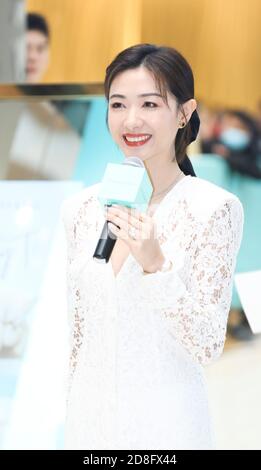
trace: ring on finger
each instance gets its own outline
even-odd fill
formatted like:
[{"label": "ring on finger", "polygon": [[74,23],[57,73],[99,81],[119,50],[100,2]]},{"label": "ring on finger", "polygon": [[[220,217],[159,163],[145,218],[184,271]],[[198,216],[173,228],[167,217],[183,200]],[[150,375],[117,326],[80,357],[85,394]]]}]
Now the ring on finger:
[{"label": "ring on finger", "polygon": [[133,227],[130,227],[128,230],[128,234],[132,239],[136,240],[137,238],[138,231]]}]

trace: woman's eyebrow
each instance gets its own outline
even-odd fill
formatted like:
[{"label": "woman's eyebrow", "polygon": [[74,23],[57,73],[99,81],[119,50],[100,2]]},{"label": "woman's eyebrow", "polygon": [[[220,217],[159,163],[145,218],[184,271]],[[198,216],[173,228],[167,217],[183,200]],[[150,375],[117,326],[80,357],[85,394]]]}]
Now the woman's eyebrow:
[{"label": "woman's eyebrow", "polygon": [[[157,96],[162,98],[162,95],[158,93],[144,93],[136,96],[140,97]],[[126,99],[126,96],[119,94],[114,94],[112,95],[111,95],[109,99],[116,98]]]}]

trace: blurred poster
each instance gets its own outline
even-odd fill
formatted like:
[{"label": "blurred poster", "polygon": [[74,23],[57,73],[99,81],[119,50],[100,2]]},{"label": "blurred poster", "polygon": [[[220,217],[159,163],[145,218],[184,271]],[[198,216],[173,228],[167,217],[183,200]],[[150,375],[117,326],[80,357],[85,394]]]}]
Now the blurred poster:
[{"label": "blurred poster", "polygon": [[47,264],[51,242],[58,222],[61,203],[69,195],[80,190],[83,184],[79,182],[33,181],[0,181],[0,218],[1,222],[0,239],[0,355],[9,356],[22,354],[25,338],[25,331],[30,321],[30,314],[39,294],[44,272]]}]

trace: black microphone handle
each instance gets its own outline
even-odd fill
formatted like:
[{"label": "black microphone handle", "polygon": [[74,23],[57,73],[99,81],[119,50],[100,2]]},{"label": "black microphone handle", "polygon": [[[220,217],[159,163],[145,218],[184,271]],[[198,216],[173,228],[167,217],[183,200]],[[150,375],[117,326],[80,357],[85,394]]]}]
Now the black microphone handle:
[{"label": "black microphone handle", "polygon": [[93,257],[94,258],[99,262],[103,263],[107,263],[109,260],[113,249],[117,239],[117,236],[110,231],[108,227],[108,221],[105,221],[100,238],[96,247]]}]

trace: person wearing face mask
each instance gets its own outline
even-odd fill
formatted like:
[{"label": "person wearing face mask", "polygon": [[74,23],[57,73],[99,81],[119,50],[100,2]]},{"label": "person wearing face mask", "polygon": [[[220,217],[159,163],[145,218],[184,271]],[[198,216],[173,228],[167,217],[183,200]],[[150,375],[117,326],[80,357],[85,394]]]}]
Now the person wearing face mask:
[{"label": "person wearing face mask", "polygon": [[202,145],[202,153],[215,153],[225,159],[229,165],[232,171],[235,171],[243,175],[257,179],[261,179],[261,166],[259,162],[259,148],[260,134],[257,123],[255,121],[248,113],[238,110],[225,110],[220,118],[219,125],[219,132],[218,136]]}]

